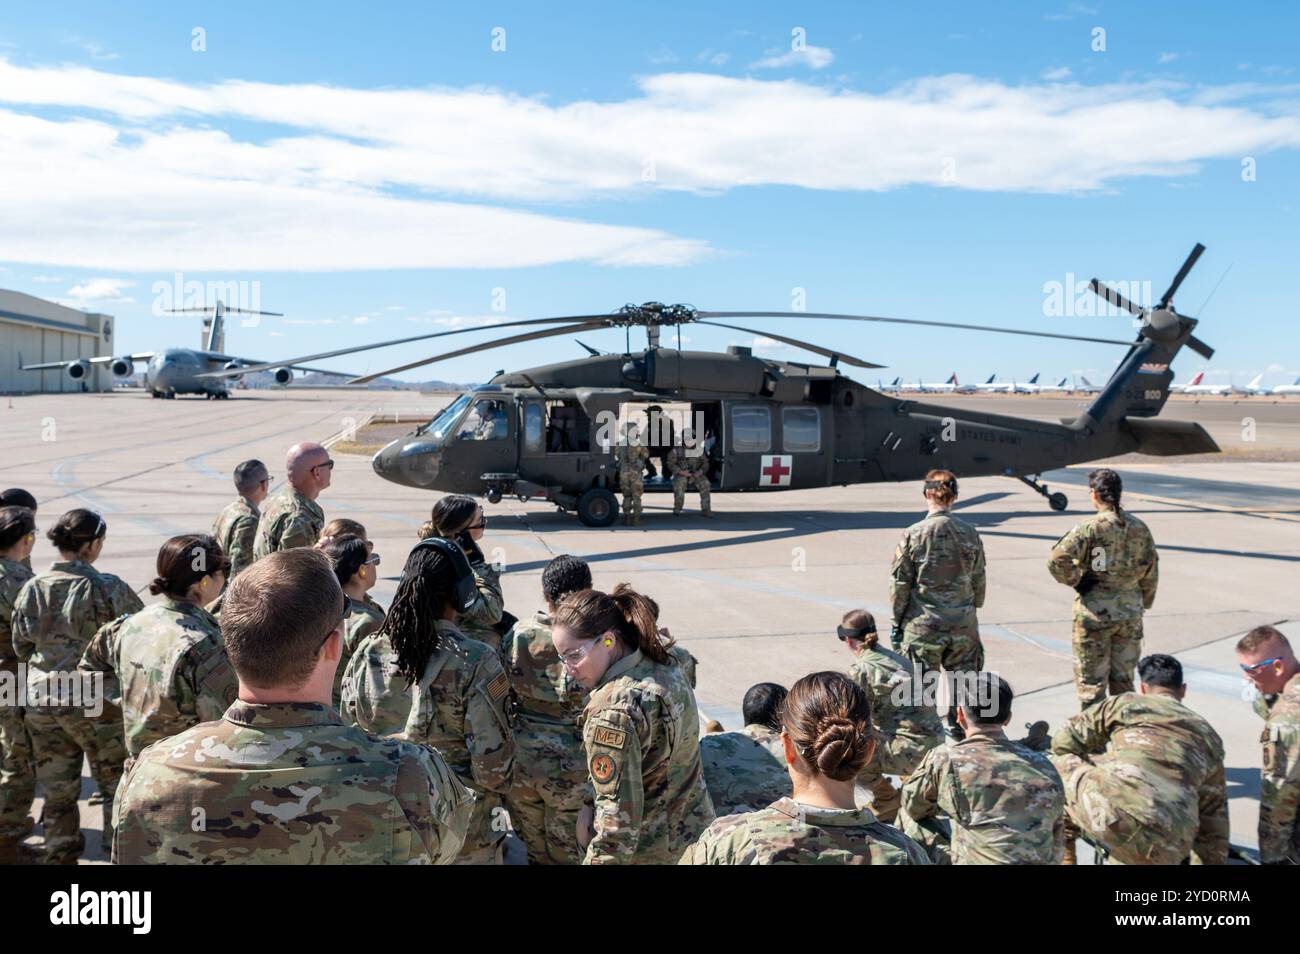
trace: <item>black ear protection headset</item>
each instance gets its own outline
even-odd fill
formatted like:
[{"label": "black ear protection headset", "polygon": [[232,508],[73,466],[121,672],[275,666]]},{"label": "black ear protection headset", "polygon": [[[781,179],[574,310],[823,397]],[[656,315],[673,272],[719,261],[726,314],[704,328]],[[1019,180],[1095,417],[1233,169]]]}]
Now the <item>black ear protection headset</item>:
[{"label": "black ear protection headset", "polygon": [[455,608],[460,614],[468,611],[478,599],[477,582],[468,560],[460,546],[453,541],[438,537],[430,537],[420,541],[412,550],[412,553],[422,549],[434,550],[445,556],[451,563],[457,575],[454,591],[455,595]]},{"label": "black ear protection headset", "polygon": [[850,638],[862,641],[866,636],[876,634],[877,631],[874,626],[870,628],[848,628],[841,625],[837,627],[837,635],[840,641],[844,641]]}]

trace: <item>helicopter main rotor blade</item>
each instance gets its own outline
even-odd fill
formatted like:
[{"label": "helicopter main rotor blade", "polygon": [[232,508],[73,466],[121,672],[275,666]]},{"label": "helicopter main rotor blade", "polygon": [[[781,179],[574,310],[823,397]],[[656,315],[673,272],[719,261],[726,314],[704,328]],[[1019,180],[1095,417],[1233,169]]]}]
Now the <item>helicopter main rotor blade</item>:
[{"label": "helicopter main rotor blade", "polygon": [[1208,360],[1212,357],[1215,352],[1213,348],[1206,344],[1194,335],[1190,335],[1187,341],[1187,345],[1189,348]]},{"label": "helicopter main rotor blade", "polygon": [[1159,307],[1164,308],[1168,307],[1176,292],[1188,273],[1205,250],[1205,246],[1198,242],[1189,255],[1176,275],[1170,286],[1160,301]]},{"label": "helicopter main rotor blade", "polygon": [[1128,311],[1138,317],[1146,317],[1147,310],[1134,303],[1120,293],[1101,283],[1099,279],[1093,278],[1090,283],[1091,289],[1110,304]]},{"label": "helicopter main rotor blade", "polygon": [[1120,345],[1127,347],[1132,345],[1133,341],[1031,331],[979,325],[925,320],[839,314],[779,311],[744,311],[740,312],[697,312],[697,318],[739,318],[750,317],[811,318],[832,320],[893,323],[981,331],[1017,335]]},{"label": "helicopter main rotor blade", "polygon": [[348,384],[358,384],[367,383],[378,378],[449,359],[465,355],[518,343],[564,334],[608,327],[609,316],[599,316],[599,320],[592,320],[557,328],[531,332],[464,348],[384,370],[349,379]]},{"label": "helicopter main rotor blade", "polygon": [[698,321],[694,323],[740,331],[773,339],[829,358],[841,360],[850,365],[865,368],[881,368],[885,366],[865,361],[843,352],[828,349],[797,339],[766,331],[761,331],[734,325],[710,321]]},{"label": "helicopter main rotor blade", "polygon": [[480,325],[362,345],[272,362],[264,362],[245,366],[236,371],[210,371],[195,376],[202,378],[224,378],[341,356],[402,344],[483,330],[544,324],[594,320],[605,316],[571,316],[521,320],[491,325]]}]

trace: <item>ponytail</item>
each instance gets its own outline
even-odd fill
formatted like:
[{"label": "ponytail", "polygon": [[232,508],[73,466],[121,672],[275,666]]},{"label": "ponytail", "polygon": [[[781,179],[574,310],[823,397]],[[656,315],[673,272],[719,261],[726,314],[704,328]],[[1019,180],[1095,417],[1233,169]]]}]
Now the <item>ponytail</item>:
[{"label": "ponytail", "polygon": [[629,584],[619,583],[610,595],[592,589],[569,594],[560,601],[552,620],[553,627],[571,629],[580,639],[593,640],[612,630],[627,649],[638,650],[655,662],[670,666],[675,663],[659,636],[657,624],[658,605],[651,599],[636,592]]}]

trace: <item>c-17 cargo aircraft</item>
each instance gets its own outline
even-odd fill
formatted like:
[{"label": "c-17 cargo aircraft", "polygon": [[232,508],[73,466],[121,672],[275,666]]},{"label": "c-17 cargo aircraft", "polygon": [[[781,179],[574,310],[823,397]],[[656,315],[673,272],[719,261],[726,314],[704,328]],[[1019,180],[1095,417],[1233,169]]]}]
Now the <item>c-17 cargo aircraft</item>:
[{"label": "c-17 cargo aircraft", "polygon": [[[171,348],[156,352],[139,352],[121,356],[105,356],[21,365],[21,370],[35,371],[63,369],[73,381],[85,380],[93,365],[107,364],[116,378],[133,375],[136,362],[145,362],[144,386],[154,398],[174,399],[177,394],[200,394],[210,399],[229,398],[228,381],[239,381],[241,369],[249,365],[258,365],[270,370],[277,385],[286,386],[292,382],[294,370],[339,375],[343,373],[326,369],[307,367],[290,361],[277,366],[258,359],[243,358],[224,353],[224,315],[231,313],[281,317],[281,313],[229,307],[218,299],[213,307],[166,309],[172,313],[200,313],[212,317],[204,319],[206,338],[202,349]],[[208,377],[207,372],[217,371],[235,372],[229,376],[218,378]]]}]

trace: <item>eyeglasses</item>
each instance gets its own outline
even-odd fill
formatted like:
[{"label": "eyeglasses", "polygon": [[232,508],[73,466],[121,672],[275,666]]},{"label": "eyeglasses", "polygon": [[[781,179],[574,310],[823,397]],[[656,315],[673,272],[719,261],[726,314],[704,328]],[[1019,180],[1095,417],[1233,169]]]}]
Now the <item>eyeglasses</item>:
[{"label": "eyeglasses", "polygon": [[[346,594],[343,594],[343,603],[342,610],[339,621],[341,623],[350,617],[353,613],[354,603]],[[337,623],[332,625],[320,642],[320,647],[323,647],[333,633],[338,624]]]},{"label": "eyeglasses", "polygon": [[381,557],[377,554],[373,554],[365,561],[365,565],[379,566],[381,562]]},{"label": "eyeglasses", "polygon": [[581,664],[586,657],[594,647],[598,641],[609,634],[602,634],[602,636],[593,637],[585,645],[569,651],[565,653],[559,654],[559,659],[566,668],[571,669]]},{"label": "eyeglasses", "polygon": [[1268,667],[1273,665],[1282,661],[1282,657],[1274,657],[1252,665],[1239,664],[1242,671],[1247,674],[1259,674]]},{"label": "eyeglasses", "polygon": [[331,459],[317,465],[315,465],[310,469],[314,470],[318,468],[324,468],[332,470],[335,465],[335,461]]},{"label": "eyeglasses", "polygon": [[487,526],[487,518],[485,514],[480,516],[479,522],[469,525],[465,529],[466,531],[479,530],[484,530]]},{"label": "eyeglasses", "polygon": [[263,478],[258,483],[263,486],[269,486],[273,479],[269,474]]}]

